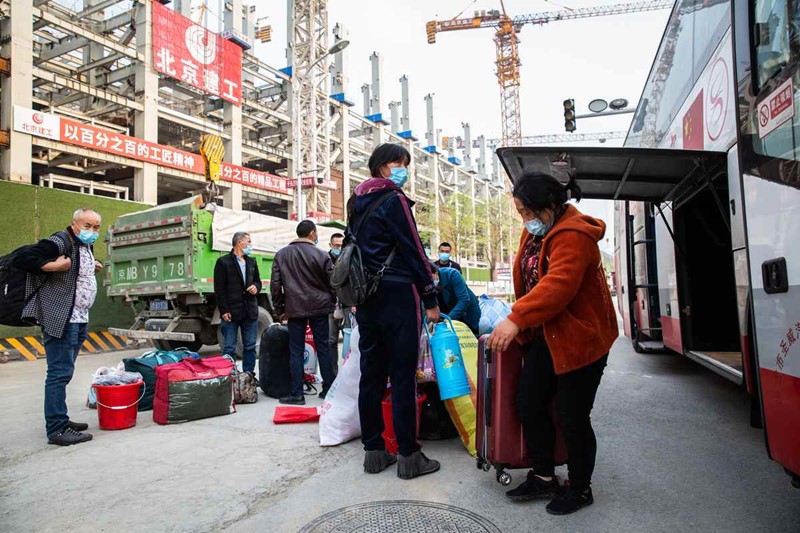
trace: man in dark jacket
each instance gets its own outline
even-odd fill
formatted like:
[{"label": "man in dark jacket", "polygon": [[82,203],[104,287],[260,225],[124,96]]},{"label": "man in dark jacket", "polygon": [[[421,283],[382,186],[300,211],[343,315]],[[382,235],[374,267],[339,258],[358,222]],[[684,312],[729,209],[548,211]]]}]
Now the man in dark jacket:
[{"label": "man in dark jacket", "polygon": [[441,312],[448,315],[452,320],[456,320],[464,323],[478,336],[479,325],[481,314],[477,297],[468,287],[462,275],[454,268],[439,267],[434,264],[432,268],[434,282],[437,287],[437,295]]},{"label": "man in dark jacket", "polygon": [[291,391],[289,396],[280,399],[280,403],[299,405],[305,404],[303,392],[305,335],[308,323],[312,330],[323,381],[322,391],[319,396],[324,399],[334,379],[333,367],[329,349],[328,317],[335,309],[335,294],[329,282],[333,264],[329,255],[317,247],[318,239],[316,226],[311,220],[306,220],[297,225],[297,239],[279,251],[274,258],[270,283],[273,304],[277,313],[288,320],[290,351]]},{"label": "man in dark jacket", "polygon": [[258,319],[259,309],[257,297],[262,288],[258,266],[255,260],[249,256],[252,251],[251,236],[244,232],[238,232],[233,235],[232,243],[233,247],[230,253],[217,259],[214,273],[214,291],[221,319],[220,327],[224,338],[223,354],[234,355],[236,351],[238,336],[240,329],[243,345],[243,371],[254,375],[256,358],[256,348],[258,332]]},{"label": "man in dark jacket", "polygon": [[447,242],[443,242],[439,245],[438,254],[438,260],[434,264],[438,267],[452,268],[463,274],[461,267],[457,262],[451,260],[452,250],[451,244]]},{"label": "man in dark jacket", "polygon": [[22,313],[22,318],[29,319],[42,327],[47,363],[47,374],[45,384],[45,409],[46,430],[49,444],[65,446],[82,443],[92,439],[92,435],[82,432],[88,429],[88,424],[74,422],[69,419],[66,401],[66,388],[73,376],[75,365],[80,349],[88,334],[89,313],[97,293],[96,273],[103,267],[93,256],[92,245],[99,236],[101,216],[92,209],[84,208],[74,212],[72,224],[64,231],[58,232],[27,250],[18,260],[17,266],[29,272],[26,283],[26,297],[30,299]]},{"label": "man in dark jacket", "polygon": [[[341,333],[344,328],[350,327],[349,314],[349,309],[345,310],[337,303],[334,312],[329,315],[329,349],[332,359],[334,375],[338,374],[338,366],[339,362],[338,347],[339,340]],[[344,238],[343,233],[334,233],[331,237],[329,255],[334,266],[341,252]],[[342,355],[346,355],[348,347],[344,347],[345,353]]]}]

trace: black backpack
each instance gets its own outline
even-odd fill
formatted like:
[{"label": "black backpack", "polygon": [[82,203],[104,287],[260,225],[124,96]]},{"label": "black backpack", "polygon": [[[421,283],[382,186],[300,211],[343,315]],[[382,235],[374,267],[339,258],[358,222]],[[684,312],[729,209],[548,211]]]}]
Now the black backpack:
[{"label": "black backpack", "polygon": [[361,218],[357,225],[349,223],[345,231],[346,235],[341,253],[334,266],[331,276],[331,286],[335,291],[340,304],[345,307],[355,307],[360,305],[377,290],[377,286],[386,268],[390,266],[396,254],[396,246],[391,252],[379,271],[374,275],[370,274],[363,266],[361,252],[357,244],[356,237],[362,226],[375,210],[395,195],[395,191],[389,191],[373,203]]},{"label": "black backpack", "polygon": [[[0,258],[0,324],[15,327],[27,327],[36,325],[36,321],[32,318],[22,318],[22,313],[29,302],[35,297],[47,279],[43,280],[30,296],[26,298],[27,276],[41,273],[37,271],[29,271],[22,267],[22,259],[37,245],[25,245]],[[67,238],[65,241],[67,246],[67,257],[71,257],[72,247],[71,239]]]}]

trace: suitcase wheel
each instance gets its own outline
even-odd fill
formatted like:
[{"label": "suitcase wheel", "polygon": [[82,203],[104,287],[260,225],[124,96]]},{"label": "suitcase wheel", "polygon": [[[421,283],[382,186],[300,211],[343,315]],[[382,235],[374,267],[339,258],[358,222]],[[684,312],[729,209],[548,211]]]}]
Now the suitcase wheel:
[{"label": "suitcase wheel", "polygon": [[484,462],[482,466],[483,471],[485,472],[489,472],[491,468],[491,465],[488,463]]},{"label": "suitcase wheel", "polygon": [[479,470],[485,469],[484,468],[486,464],[484,460],[479,457],[478,457],[476,461],[476,465]]},{"label": "suitcase wheel", "polygon": [[497,480],[501,485],[505,486],[509,486],[512,482],[512,476],[506,472],[499,470],[497,473]]}]

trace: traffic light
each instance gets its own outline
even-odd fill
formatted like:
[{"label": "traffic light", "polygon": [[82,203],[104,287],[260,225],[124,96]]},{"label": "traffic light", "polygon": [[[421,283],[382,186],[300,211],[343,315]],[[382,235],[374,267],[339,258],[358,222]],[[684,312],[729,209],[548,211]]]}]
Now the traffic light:
[{"label": "traffic light", "polygon": [[575,104],[574,99],[568,99],[563,102],[565,125],[565,130],[570,133],[576,131],[576,125]]}]

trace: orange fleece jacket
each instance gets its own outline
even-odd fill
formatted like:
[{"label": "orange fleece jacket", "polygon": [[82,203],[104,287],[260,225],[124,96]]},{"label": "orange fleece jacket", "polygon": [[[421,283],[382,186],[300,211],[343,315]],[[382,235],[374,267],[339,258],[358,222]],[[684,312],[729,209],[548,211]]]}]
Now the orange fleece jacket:
[{"label": "orange fleece jacket", "polygon": [[534,327],[543,326],[545,338],[552,355],[555,373],[562,374],[587,366],[609,352],[618,335],[616,315],[607,283],[598,243],[605,235],[605,222],[583,214],[570,204],[566,211],[544,238],[541,250],[541,277],[537,285],[526,295],[522,274],[521,258],[524,247],[531,235],[524,230],[514,265],[513,275],[516,300],[509,318],[522,330],[516,340],[524,345],[532,340]]}]

